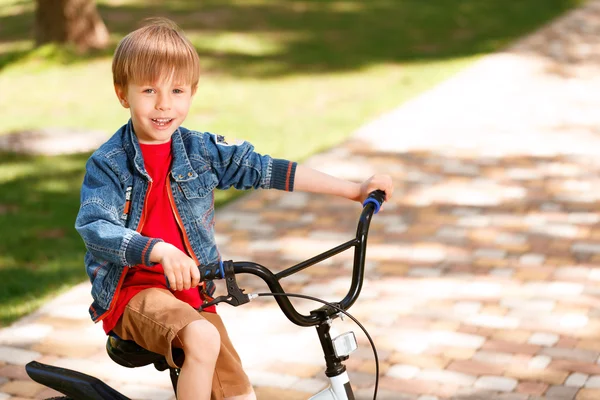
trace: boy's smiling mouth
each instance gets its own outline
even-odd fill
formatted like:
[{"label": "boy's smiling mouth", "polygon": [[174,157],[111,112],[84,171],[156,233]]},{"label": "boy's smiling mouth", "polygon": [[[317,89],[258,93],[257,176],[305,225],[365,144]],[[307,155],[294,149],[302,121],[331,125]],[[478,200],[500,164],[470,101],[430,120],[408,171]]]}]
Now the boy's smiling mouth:
[{"label": "boy's smiling mouth", "polygon": [[166,118],[152,118],[151,121],[156,125],[160,127],[165,127],[169,125],[173,120],[174,119]]}]

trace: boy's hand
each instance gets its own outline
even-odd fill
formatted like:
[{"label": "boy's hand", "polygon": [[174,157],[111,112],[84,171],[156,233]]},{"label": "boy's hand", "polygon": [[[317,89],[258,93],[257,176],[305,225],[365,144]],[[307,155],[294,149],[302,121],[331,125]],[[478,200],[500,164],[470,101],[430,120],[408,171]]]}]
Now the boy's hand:
[{"label": "boy's hand", "polygon": [[170,286],[174,290],[186,290],[198,286],[200,279],[199,271],[195,261],[186,254],[173,245],[163,242],[159,242],[154,247],[150,256],[150,260],[161,264]]},{"label": "boy's hand", "polygon": [[385,198],[386,201],[390,201],[392,197],[393,191],[393,183],[391,177],[388,175],[373,175],[362,183],[360,187],[358,196],[352,200],[358,201],[362,204],[366,199],[370,193],[376,190],[380,190],[384,191],[386,195]]}]

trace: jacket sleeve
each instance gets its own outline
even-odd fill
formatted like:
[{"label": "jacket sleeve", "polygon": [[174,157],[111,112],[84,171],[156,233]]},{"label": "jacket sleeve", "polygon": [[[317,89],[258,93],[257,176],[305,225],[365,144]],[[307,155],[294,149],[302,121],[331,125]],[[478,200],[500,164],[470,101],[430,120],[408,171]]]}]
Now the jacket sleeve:
[{"label": "jacket sleeve", "polygon": [[238,189],[248,189],[252,188],[275,189],[293,191],[295,174],[297,163],[256,153],[253,146],[247,142],[233,145],[227,144],[222,136],[207,133],[203,136],[204,140],[204,147],[211,162],[213,170],[216,174],[219,182],[217,186],[220,189],[226,189],[232,186]]},{"label": "jacket sleeve", "polygon": [[122,208],[125,204],[125,193],[120,184],[117,174],[112,170],[107,162],[97,155],[93,155],[87,162],[85,175],[81,191],[81,205],[76,219],[75,228],[81,236],[89,252],[98,260],[107,261],[118,265],[129,266],[141,264],[149,266],[154,265],[150,261],[150,254],[155,244],[163,240],[145,237],[134,230],[126,228],[121,218]]}]

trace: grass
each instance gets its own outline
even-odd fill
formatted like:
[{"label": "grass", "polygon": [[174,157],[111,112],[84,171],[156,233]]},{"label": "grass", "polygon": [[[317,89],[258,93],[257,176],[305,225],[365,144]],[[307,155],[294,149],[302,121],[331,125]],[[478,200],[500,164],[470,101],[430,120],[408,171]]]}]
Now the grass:
[{"label": "grass", "polygon": [[[496,51],[582,1],[578,0],[524,0],[508,2],[503,0],[351,0],[341,1],[243,0],[169,1],[102,0],[96,4],[111,34],[111,48],[82,55],[71,49],[48,45],[34,50],[31,38],[35,2],[27,0],[0,0],[0,108],[5,118],[0,118],[0,135],[23,130],[57,127],[97,130],[113,133],[128,117],[115,100],[110,73],[110,56],[118,40],[148,16],[172,17],[185,30],[201,56],[203,70],[199,90],[185,126],[249,140],[262,152],[297,161],[341,142],[360,125],[451,76],[482,55]],[[78,207],[78,193],[87,154],[56,157],[30,157],[0,153],[0,324],[7,324],[36,308],[41,302],[85,278],[82,265],[83,245],[72,227]],[[220,202],[226,202],[232,193],[220,194]]]}]

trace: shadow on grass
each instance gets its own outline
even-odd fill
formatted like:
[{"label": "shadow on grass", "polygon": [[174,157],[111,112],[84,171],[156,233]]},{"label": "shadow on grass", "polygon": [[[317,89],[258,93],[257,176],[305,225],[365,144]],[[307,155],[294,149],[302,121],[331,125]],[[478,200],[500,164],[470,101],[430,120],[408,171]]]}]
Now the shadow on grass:
[{"label": "shadow on grass", "polygon": [[86,279],[82,261],[85,249],[73,226],[79,203],[79,188],[83,175],[83,166],[88,154],[56,157],[39,157],[25,156],[3,153],[0,157],[0,224],[3,228],[0,233],[0,309],[5,310],[0,316],[0,324],[5,324],[22,315],[21,305],[26,302],[35,302],[38,298],[46,296],[60,288]]},{"label": "shadow on grass", "polygon": [[[313,0],[260,2],[209,1],[200,3],[188,0],[174,2],[142,4],[130,3],[123,5],[98,4],[98,8],[109,30],[117,40],[138,26],[143,19],[155,16],[165,16],[174,20],[194,39],[206,69],[225,74],[254,77],[267,77],[310,72],[335,72],[356,70],[376,64],[467,56],[495,51],[575,5],[580,4],[582,0],[524,0],[519,2],[466,0],[432,0],[425,2],[413,0],[375,0],[367,2],[352,0],[342,2]],[[276,49],[268,53],[248,54],[247,45],[238,50],[203,45],[202,38],[226,33],[241,35],[260,35],[276,43]],[[5,42],[29,40],[33,26],[32,10],[0,18],[0,34]],[[57,61],[66,63],[81,62],[111,54],[117,42],[113,42],[111,48],[84,56],[78,55],[74,52],[59,53]],[[36,50],[13,50],[0,53],[0,70],[23,58],[36,55]]]}]

